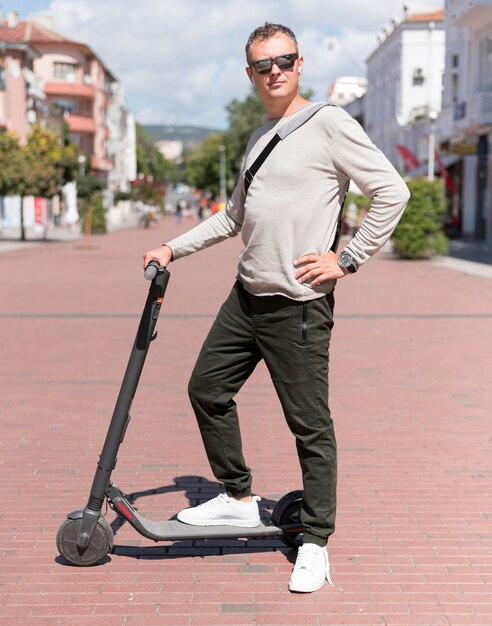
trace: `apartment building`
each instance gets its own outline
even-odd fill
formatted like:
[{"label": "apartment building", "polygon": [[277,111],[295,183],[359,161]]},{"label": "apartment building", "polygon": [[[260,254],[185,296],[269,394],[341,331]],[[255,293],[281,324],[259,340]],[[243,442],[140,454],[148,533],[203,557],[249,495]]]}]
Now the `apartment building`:
[{"label": "apartment building", "polygon": [[[61,135],[64,122],[68,125],[71,140],[78,145],[85,160],[81,165],[86,172],[96,174],[107,186],[107,206],[111,207],[115,191],[128,191],[132,180],[136,179],[136,137],[134,116],[128,111],[122,86],[115,76],[88,45],[67,38],[53,31],[49,18],[22,21],[15,12],[10,11],[7,20],[3,20],[0,11],[0,128],[13,130],[24,143],[33,123],[40,122]],[[15,217],[17,211],[12,209],[11,214]],[[14,201],[7,199],[6,205]]]},{"label": "apartment building", "polygon": [[19,21],[16,13],[11,11],[6,20],[0,10],[0,129],[14,132],[19,137],[21,144],[25,143],[31,126],[41,118],[50,118],[50,125],[54,126],[58,120],[57,128],[61,129],[62,120],[60,115],[48,108],[42,80],[34,73],[34,63],[41,55],[30,43],[19,39],[18,34]]},{"label": "apartment building", "polygon": [[37,21],[20,22],[19,34],[41,54],[34,62],[34,72],[42,78],[48,104],[53,106],[64,112],[72,140],[90,159],[90,169],[105,181],[112,165],[107,143],[109,136],[109,131],[106,121],[106,111],[110,98],[110,86],[117,79],[88,45],[66,38],[50,29],[47,22]]},{"label": "apartment building", "polygon": [[[87,168],[106,182],[116,163],[121,170],[111,177],[118,180],[118,189],[126,189],[129,179],[121,183],[120,178],[126,173],[132,174],[134,168],[121,160],[120,153],[125,151],[130,161],[134,160],[134,144],[125,148],[118,144],[126,140],[121,124],[115,123],[116,118],[130,120],[120,83],[111,71],[88,45],[70,39],[53,31],[48,17],[22,22],[14,12],[10,12],[8,21],[0,27],[0,54],[3,49],[15,51],[26,67],[22,73],[27,103],[20,105],[21,79],[14,85],[15,62],[8,58],[0,77],[7,76],[9,89],[5,89],[5,106],[0,99],[3,111],[15,111],[10,122],[6,119],[4,125],[15,127],[22,139],[27,135],[29,125],[41,117],[46,120],[48,111],[56,111],[67,123],[72,140],[87,157]],[[44,105],[28,108],[34,89]],[[17,106],[7,106],[14,97]],[[112,137],[110,127],[114,130]]]},{"label": "apartment building", "polygon": [[393,20],[392,25],[385,28],[378,38],[378,45],[367,60],[368,83],[364,107],[365,128],[369,135],[395,165],[403,167],[396,145],[404,145],[414,152],[422,163],[428,159],[429,117],[440,113],[442,102],[442,77],[444,72],[445,52],[444,10],[440,9],[421,13],[404,14],[401,20]]},{"label": "apartment building", "polygon": [[492,242],[492,157],[491,153],[492,137],[492,0],[447,0],[445,26],[447,43],[444,82],[443,110],[438,125],[439,136],[443,146],[452,154],[459,158],[452,171],[458,191],[453,200],[452,207],[453,215],[461,227],[462,236],[472,240]]}]

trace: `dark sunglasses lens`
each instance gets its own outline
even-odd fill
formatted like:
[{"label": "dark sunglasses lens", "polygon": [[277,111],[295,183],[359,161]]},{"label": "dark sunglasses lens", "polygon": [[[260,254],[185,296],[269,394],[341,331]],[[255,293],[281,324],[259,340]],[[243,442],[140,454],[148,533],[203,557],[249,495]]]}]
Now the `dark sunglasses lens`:
[{"label": "dark sunglasses lens", "polygon": [[258,74],[268,74],[271,70],[273,65],[271,60],[270,59],[267,59],[254,63],[255,70],[256,70]]},{"label": "dark sunglasses lens", "polygon": [[275,60],[276,65],[282,70],[291,69],[293,66],[295,62],[295,58],[291,55],[284,55],[286,56],[277,57]]}]

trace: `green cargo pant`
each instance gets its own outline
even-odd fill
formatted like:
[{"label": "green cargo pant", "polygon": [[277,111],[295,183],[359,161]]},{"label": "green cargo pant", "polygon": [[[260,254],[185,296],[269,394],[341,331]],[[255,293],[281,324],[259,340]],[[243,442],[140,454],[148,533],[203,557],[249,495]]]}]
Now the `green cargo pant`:
[{"label": "green cargo pant", "polygon": [[334,298],[333,294],[303,303],[281,296],[252,296],[237,282],[220,310],[200,353],[189,383],[189,394],[212,470],[217,480],[223,483],[228,494],[234,496],[251,494],[252,476],[243,456],[240,430],[234,397],[251,374],[259,361],[264,359],[281,403],[287,423],[295,438],[303,479],[303,496],[301,519],[305,529],[304,540],[324,547],[329,535],[334,532],[336,507],[336,441],[328,404],[328,355],[333,319]]}]

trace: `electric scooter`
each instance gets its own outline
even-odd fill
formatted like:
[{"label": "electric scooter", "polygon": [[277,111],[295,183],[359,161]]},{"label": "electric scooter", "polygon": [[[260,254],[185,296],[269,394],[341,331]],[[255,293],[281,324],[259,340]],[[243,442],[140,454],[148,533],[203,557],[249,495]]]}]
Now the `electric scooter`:
[{"label": "electric scooter", "polygon": [[188,525],[176,520],[153,521],[139,514],[125,495],[110,479],[117,462],[118,450],[124,439],[131,417],[129,412],[135,395],[150,344],[158,336],[155,327],[159,316],[170,275],[165,268],[153,261],[145,268],[145,277],[152,281],[128,363],[95,474],[87,504],[84,509],[71,512],[58,530],[56,544],[59,552],[70,564],[78,566],[92,566],[102,561],[113,547],[113,530],[101,511],[105,501],[141,535],[155,541],[209,540],[238,538],[242,539],[278,537],[289,547],[297,548],[301,543],[303,527],[300,521],[300,511],[302,499],[302,490],[290,491],[278,501],[272,512],[271,518],[265,519],[256,528],[245,528],[229,526],[213,526],[205,527]]}]

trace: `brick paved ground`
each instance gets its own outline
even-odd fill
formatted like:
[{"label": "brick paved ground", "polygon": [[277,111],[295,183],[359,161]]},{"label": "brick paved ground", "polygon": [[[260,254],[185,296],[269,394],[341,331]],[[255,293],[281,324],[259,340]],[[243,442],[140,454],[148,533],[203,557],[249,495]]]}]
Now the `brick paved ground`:
[{"label": "brick paved ground", "polygon": [[[152,230],[128,229],[95,239],[90,251],[73,242],[39,245],[0,255],[0,371],[1,401],[0,624],[52,626],[254,625],[468,625],[492,625],[492,539],[490,397],[492,298],[491,280],[421,262],[400,262],[383,252],[358,274],[341,282],[337,289],[337,319],[332,347],[331,400],[340,452],[338,529],[330,544],[335,590],[327,586],[312,595],[292,595],[285,589],[295,554],[276,540],[153,544],[115,520],[115,549],[104,564],[86,570],[67,566],[56,553],[55,534],[66,513],[85,504],[95,465],[130,350],[148,285],[140,273],[141,253],[177,233],[175,222],[169,217]],[[240,241],[231,241],[174,264],[167,300],[132,411],[133,417],[114,478],[119,487],[132,494],[142,514],[166,520],[184,506],[217,492],[184,391],[193,361],[217,309],[232,285]],[[246,456],[254,471],[256,492],[269,504],[301,484],[294,449],[265,369],[260,366],[239,396]]]}]

